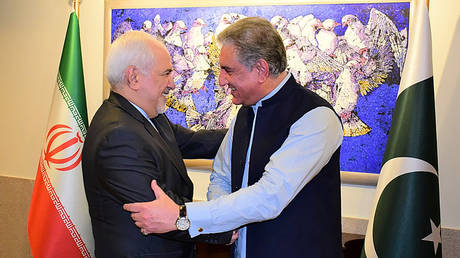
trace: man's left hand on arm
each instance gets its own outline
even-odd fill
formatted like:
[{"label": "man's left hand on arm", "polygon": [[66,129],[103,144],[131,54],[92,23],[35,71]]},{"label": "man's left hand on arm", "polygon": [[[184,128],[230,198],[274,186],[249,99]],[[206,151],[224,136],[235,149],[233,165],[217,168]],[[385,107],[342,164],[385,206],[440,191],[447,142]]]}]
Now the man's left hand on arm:
[{"label": "man's left hand on arm", "polygon": [[144,202],[124,204],[122,209],[131,212],[131,217],[134,221],[137,227],[141,229],[144,234],[157,233],[166,233],[177,229],[175,224],[179,214],[179,206],[165,194],[163,190],[157,185],[156,180],[152,180],[151,186],[156,196],[156,200],[149,202]]}]

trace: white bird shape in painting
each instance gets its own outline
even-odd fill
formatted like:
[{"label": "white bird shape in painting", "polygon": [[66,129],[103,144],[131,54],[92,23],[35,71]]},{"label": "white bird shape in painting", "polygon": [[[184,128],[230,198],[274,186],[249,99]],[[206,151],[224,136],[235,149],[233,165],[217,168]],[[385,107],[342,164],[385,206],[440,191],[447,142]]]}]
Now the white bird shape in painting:
[{"label": "white bird shape in painting", "polygon": [[308,22],[309,21],[313,19],[315,17],[311,14],[309,14],[305,16],[298,16],[291,20],[291,22],[298,24],[302,31],[304,29]]},{"label": "white bird shape in painting", "polygon": [[335,53],[337,62],[345,65],[344,69],[339,75],[335,84],[335,100],[333,100],[335,110],[340,114],[344,127],[344,132],[346,136],[359,136],[372,130],[362,121],[358,117],[354,110],[359,97],[366,95],[387,81],[395,66],[402,67],[402,63],[401,59],[405,54],[405,30],[399,32],[394,23],[386,15],[379,11],[372,9],[370,13],[369,23],[365,26],[352,15],[345,15],[342,20],[348,28],[343,37],[338,36],[338,44]]},{"label": "white bird shape in painting", "polygon": [[196,18],[193,23],[192,26],[187,33],[186,32],[185,39],[184,48],[189,48],[193,51],[194,55],[195,55],[199,53],[204,53],[207,51],[204,47],[205,38],[202,32],[202,28],[207,25],[206,24],[201,18]]},{"label": "white bird shape in painting", "polygon": [[231,18],[230,14],[223,14],[220,19],[218,25],[215,30],[215,36],[217,39],[218,34],[221,32],[232,23],[232,16]]},{"label": "white bird shape in painting", "polygon": [[176,75],[175,81],[182,81],[183,76],[186,76],[186,72],[192,68],[193,66],[192,62],[186,59],[186,52],[182,45],[182,34],[185,30],[185,23],[180,20],[175,22],[171,29],[165,37],[166,46],[171,56],[173,68],[177,74]]},{"label": "white bird shape in painting", "polygon": [[302,32],[302,28],[300,27],[299,23],[298,23],[301,17],[300,16],[295,18],[288,22],[287,29],[290,35],[293,36],[300,38]]},{"label": "white bird shape in painting", "polygon": [[195,70],[206,71],[210,69],[210,62],[208,58],[206,53],[201,53],[197,55],[193,62],[195,69]]},{"label": "white bird shape in painting", "polygon": [[335,21],[336,20],[330,19],[326,19],[326,20],[322,22],[323,28],[321,28],[318,32],[316,36],[316,39],[318,43],[318,47],[320,50],[333,57],[335,57],[334,52],[337,46],[337,36],[335,32],[334,33],[334,28],[340,24]]},{"label": "white bird shape in painting", "polygon": [[279,33],[279,30],[286,27],[288,23],[287,19],[284,17],[279,15],[275,15],[277,16],[272,17],[270,21],[271,23],[274,27]]},{"label": "white bird shape in painting", "polygon": [[200,18],[194,19],[194,21],[191,29],[187,32],[185,39],[184,48],[184,54],[187,59],[193,64],[193,73],[191,77],[187,79],[187,81],[183,90],[193,92],[203,87],[206,79],[208,75],[208,71],[210,68],[210,62],[207,55],[207,51],[204,46],[205,40],[204,36],[202,33],[202,28],[207,24]]},{"label": "white bird shape in painting", "polygon": [[182,47],[183,45],[182,36],[181,34],[186,31],[187,28],[184,22],[180,20],[174,23],[173,27],[169,33],[165,36],[165,41],[170,44],[178,47]]},{"label": "white bird shape in painting", "polygon": [[391,52],[394,57],[394,61],[397,65],[400,70],[401,74],[406,54],[407,36],[407,30],[403,29],[400,33],[392,20],[388,16],[381,12],[373,8],[372,8],[370,12],[369,21],[367,25],[367,30],[369,31],[371,44],[374,48],[382,48],[388,45],[391,47]]},{"label": "white bird shape in painting", "polygon": [[183,88],[185,94],[186,93],[191,93],[196,92],[204,87],[204,83],[206,79],[208,76],[208,72],[204,70],[195,70],[190,78],[188,78]]},{"label": "white bird shape in painting", "polygon": [[305,39],[312,45],[316,47],[318,46],[318,42],[316,40],[316,33],[318,30],[318,29],[322,27],[322,24],[320,20],[316,18],[311,18],[306,24],[301,33],[301,37]]},{"label": "white bird shape in painting", "polygon": [[305,62],[310,72],[317,71],[314,67],[324,60],[325,55],[319,56],[318,55],[323,53],[318,49],[318,43],[316,39],[316,34],[318,29],[322,28],[322,24],[320,20],[311,16],[306,15],[307,19],[310,19],[306,23],[305,27],[302,30],[301,35],[297,35],[294,40],[297,46],[301,51],[300,55],[302,60]]},{"label": "white bird shape in painting", "polygon": [[287,30],[288,23],[289,24],[288,20],[284,17],[279,15],[275,15],[270,21],[271,23],[278,32],[281,37],[283,40],[284,44],[286,47],[294,43],[295,42],[290,39],[288,28]]},{"label": "white bird shape in painting", "polygon": [[141,26],[141,31],[148,32],[146,33],[152,34],[152,22],[149,20],[145,20],[143,23],[142,28]]},{"label": "white bird shape in painting", "polygon": [[355,60],[352,60],[347,63],[335,82],[336,94],[336,98],[333,102],[333,108],[341,118],[343,124],[345,136],[357,136],[365,134],[370,131],[370,128],[363,122],[359,119],[357,115],[353,112],[357,104],[358,99],[360,95],[360,86],[356,79],[356,73],[360,72],[359,62]]},{"label": "white bird shape in painting", "polygon": [[[156,36],[164,37],[167,31],[165,27],[161,24],[161,18],[159,14],[158,14],[154,17],[153,21],[152,28],[151,30],[153,35],[158,35]],[[169,26],[171,26],[172,27],[170,23]],[[170,27],[169,29],[171,29]]]},{"label": "white bird shape in painting", "polygon": [[369,48],[369,33],[367,29],[358,18],[354,15],[349,14],[344,16],[343,16],[341,21],[342,23],[342,27],[348,26],[344,34],[344,38],[346,41],[349,47],[353,48],[357,52],[360,54],[364,51]]},{"label": "white bird shape in painting", "polygon": [[292,45],[286,48],[286,52],[288,63],[288,68],[301,85],[305,85],[312,80],[312,77],[300,55],[300,51],[295,44]]}]

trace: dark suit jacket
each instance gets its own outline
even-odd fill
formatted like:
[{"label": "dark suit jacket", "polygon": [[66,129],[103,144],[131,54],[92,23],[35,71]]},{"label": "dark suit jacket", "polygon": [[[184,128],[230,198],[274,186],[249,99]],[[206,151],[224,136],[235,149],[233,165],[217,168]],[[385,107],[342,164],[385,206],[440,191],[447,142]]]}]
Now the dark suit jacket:
[{"label": "dark suit jacket", "polygon": [[82,160],[84,184],[89,207],[95,244],[96,257],[195,257],[195,240],[218,244],[230,242],[231,232],[211,235],[203,235],[191,240],[188,232],[175,231],[165,234],[143,236],[131,218],[130,213],[122,209],[122,205],[126,203],[150,201],[156,199],[149,185],[154,178],[160,186],[177,204],[192,201],[193,185],[188,176],[182,158],[213,158],[226,132],[221,130],[195,132],[180,126],[172,124],[163,114],[155,118],[155,124],[162,136],[158,132],[140,112],[121,95],[111,92],[110,96],[98,110],[93,118],[84,143]]}]

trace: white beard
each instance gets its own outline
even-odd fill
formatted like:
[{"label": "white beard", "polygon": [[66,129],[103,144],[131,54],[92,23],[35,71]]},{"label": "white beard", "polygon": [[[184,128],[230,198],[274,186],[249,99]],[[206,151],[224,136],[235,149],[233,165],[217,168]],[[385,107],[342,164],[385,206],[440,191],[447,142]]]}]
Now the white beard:
[{"label": "white beard", "polygon": [[166,109],[167,109],[166,104],[166,99],[167,98],[164,97],[160,98],[156,108],[156,110],[158,114],[161,114],[165,113]]}]

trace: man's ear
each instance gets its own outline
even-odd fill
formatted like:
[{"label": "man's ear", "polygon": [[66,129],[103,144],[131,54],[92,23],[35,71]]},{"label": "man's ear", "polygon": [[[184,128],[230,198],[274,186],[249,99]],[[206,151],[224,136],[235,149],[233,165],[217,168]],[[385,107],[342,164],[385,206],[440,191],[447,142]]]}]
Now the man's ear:
[{"label": "man's ear", "polygon": [[257,60],[254,66],[254,69],[256,69],[259,77],[259,81],[262,82],[264,82],[269,76],[270,75],[269,70],[269,65],[265,59],[261,59]]},{"label": "man's ear", "polygon": [[139,88],[138,79],[139,81],[139,71],[135,66],[131,65],[125,69],[125,77],[127,81],[127,84],[131,89],[136,90]]}]

